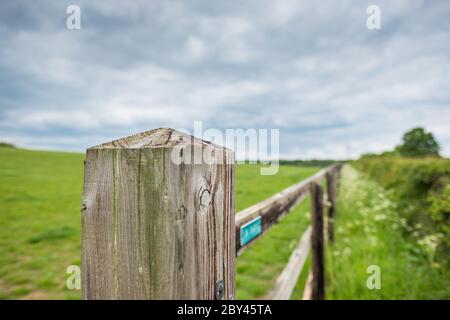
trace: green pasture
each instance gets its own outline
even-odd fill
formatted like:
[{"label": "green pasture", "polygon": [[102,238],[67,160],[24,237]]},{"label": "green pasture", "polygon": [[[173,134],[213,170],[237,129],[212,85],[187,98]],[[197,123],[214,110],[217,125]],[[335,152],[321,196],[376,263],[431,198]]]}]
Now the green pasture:
[{"label": "green pasture", "polygon": [[[80,299],[80,291],[66,289],[66,270],[69,265],[80,265],[80,212],[84,154],[34,151],[2,147],[0,151],[0,299]],[[436,242],[443,243],[441,228],[434,233],[410,217],[415,211],[399,202],[393,193],[350,165],[346,165],[343,170],[338,199],[338,211],[335,224],[336,242],[326,244],[326,294],[329,299],[450,299],[450,268],[444,259],[436,259]],[[308,198],[238,258],[237,265],[237,299],[264,299],[288,261],[292,251],[306,227],[310,223]],[[261,176],[257,165],[239,165],[237,169],[236,210],[240,211],[313,174],[319,168],[281,165],[279,173],[273,176]],[[381,273],[381,288],[372,290],[367,287],[368,269],[372,265],[379,266]],[[292,299],[301,299],[310,264],[309,258],[294,291]],[[439,219],[448,209],[448,202],[441,201],[435,211],[439,213]],[[436,194],[445,200],[445,193]],[[437,203],[434,195],[430,203]]]},{"label": "green pasture", "polygon": [[[80,265],[80,213],[84,154],[34,151],[9,148],[0,148],[0,299],[80,299],[80,292],[68,290],[66,286],[66,268],[70,265]],[[263,298],[287,262],[291,253],[307,224],[309,207],[306,201],[239,258],[237,266],[237,297],[244,299]],[[237,169],[237,188],[236,210],[241,210],[264,199],[288,186],[301,180],[316,172],[317,168],[304,168],[297,166],[281,166],[279,173],[273,176],[261,176],[257,165],[239,165]]]}]

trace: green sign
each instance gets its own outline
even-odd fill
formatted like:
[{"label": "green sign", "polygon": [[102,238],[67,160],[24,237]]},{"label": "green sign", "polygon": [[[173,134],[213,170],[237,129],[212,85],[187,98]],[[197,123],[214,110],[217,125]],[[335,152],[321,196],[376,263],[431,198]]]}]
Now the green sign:
[{"label": "green sign", "polygon": [[241,226],[240,233],[240,245],[243,246],[255,238],[260,234],[261,234],[262,230],[261,216],[260,216]]}]

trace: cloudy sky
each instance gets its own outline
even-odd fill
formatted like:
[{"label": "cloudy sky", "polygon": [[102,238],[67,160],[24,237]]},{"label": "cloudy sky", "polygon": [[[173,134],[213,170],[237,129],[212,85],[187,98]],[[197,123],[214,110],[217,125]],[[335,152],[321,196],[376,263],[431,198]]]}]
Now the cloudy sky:
[{"label": "cloudy sky", "polygon": [[[355,157],[362,153],[383,151],[397,144],[405,130],[415,126],[423,126],[434,133],[443,148],[443,154],[450,157],[450,0],[370,1],[352,0],[315,1],[291,0],[196,1],[43,1],[1,0],[0,5],[0,140],[31,148],[81,151],[90,146],[116,138],[157,127],[192,128],[194,120],[202,120],[204,128],[280,128],[280,151],[283,158],[332,158]],[[71,3],[81,7],[81,30],[68,30],[66,9]],[[381,7],[381,30],[368,30],[366,9],[371,3]]]}]

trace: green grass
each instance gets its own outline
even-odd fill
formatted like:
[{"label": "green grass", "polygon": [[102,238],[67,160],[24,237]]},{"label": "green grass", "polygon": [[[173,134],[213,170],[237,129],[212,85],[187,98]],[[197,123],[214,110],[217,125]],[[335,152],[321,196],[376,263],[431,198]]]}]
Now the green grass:
[{"label": "green grass", "polygon": [[83,154],[30,151],[6,148],[0,148],[0,231],[0,298],[77,298],[80,292],[65,290],[66,266],[73,264],[80,265],[80,217],[79,212],[83,173]]},{"label": "green grass", "polygon": [[[0,147],[0,299],[78,299],[81,292],[68,290],[65,285],[67,267],[72,264],[80,265],[80,210],[84,154],[34,151]],[[342,174],[336,224],[336,243],[327,245],[326,263],[327,299],[450,299],[450,278],[448,267],[429,261],[429,250],[402,231],[405,220],[401,212],[384,189],[347,165]],[[285,266],[299,238],[309,223],[309,198],[238,258],[237,265],[237,299],[253,299],[264,298]],[[319,169],[294,166],[282,166],[276,176],[261,176],[257,165],[239,165],[237,169],[236,206],[237,212],[258,202],[312,174]],[[368,265],[378,265],[381,270],[381,290],[369,290],[366,285]],[[309,257],[294,292],[292,299],[300,299],[311,261]]]},{"label": "green grass", "polygon": [[[406,225],[406,220],[402,215],[402,211],[398,209],[396,203],[392,202],[389,194],[380,186],[349,166],[345,166],[342,175],[336,223],[336,242],[332,245],[327,246],[326,265],[327,279],[327,299],[450,299],[450,277],[448,266],[432,264],[427,257],[427,251],[403,230]],[[380,267],[381,273],[381,289],[368,290],[366,283],[368,276],[367,268],[371,265],[376,265]]]},{"label": "green grass", "polygon": [[[34,151],[9,148],[0,148],[0,299],[76,299],[80,297],[80,292],[66,289],[65,282],[67,277],[66,268],[71,264],[80,265],[80,212],[84,154]],[[238,259],[237,270],[237,297],[249,299],[264,297],[289,259],[290,254],[308,223],[309,203],[305,202],[273,228]],[[261,176],[257,165],[241,165],[237,167],[236,207],[238,211],[258,202],[294,183],[305,178],[319,169],[313,168],[304,168],[297,166],[282,166],[276,176]],[[296,290],[301,291],[301,282]]]}]

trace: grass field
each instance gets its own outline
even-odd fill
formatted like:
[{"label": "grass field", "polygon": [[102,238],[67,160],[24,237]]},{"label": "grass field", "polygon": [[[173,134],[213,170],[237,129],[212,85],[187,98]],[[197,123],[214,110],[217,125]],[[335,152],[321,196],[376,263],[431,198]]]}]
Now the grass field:
[{"label": "grass field", "polygon": [[[33,151],[0,147],[0,299],[79,299],[80,292],[66,289],[65,282],[67,277],[66,267],[73,264],[80,265],[80,210],[83,173],[83,154]],[[276,278],[286,264],[293,249],[309,221],[309,202],[304,202],[238,259],[237,272],[237,298],[242,299],[262,298],[273,285]],[[237,188],[236,210],[241,210],[314,173],[319,169],[290,166],[282,166],[276,176],[260,176],[258,167],[254,165],[239,165],[237,171]],[[296,293],[300,294],[302,285],[300,281]]]},{"label": "grass field", "polygon": [[[34,151],[0,147],[0,299],[80,299],[80,291],[66,289],[66,268],[70,265],[80,265],[80,209],[83,172],[83,154]],[[327,245],[326,260],[327,299],[450,299],[450,279],[449,268],[435,263],[429,263],[426,252],[401,230],[405,220],[400,211],[383,188],[349,166],[345,166],[340,187],[336,225],[336,243]],[[267,233],[239,258],[237,264],[237,299],[253,299],[264,298],[285,266],[295,245],[310,221],[308,213],[310,204],[308,199]],[[291,166],[282,166],[276,176],[261,176],[257,165],[239,165],[237,169],[236,204],[238,211],[258,202],[316,172],[318,168]],[[378,265],[381,271],[381,290],[369,290],[366,285],[368,265]],[[300,300],[310,264],[309,258],[292,297]]]}]

